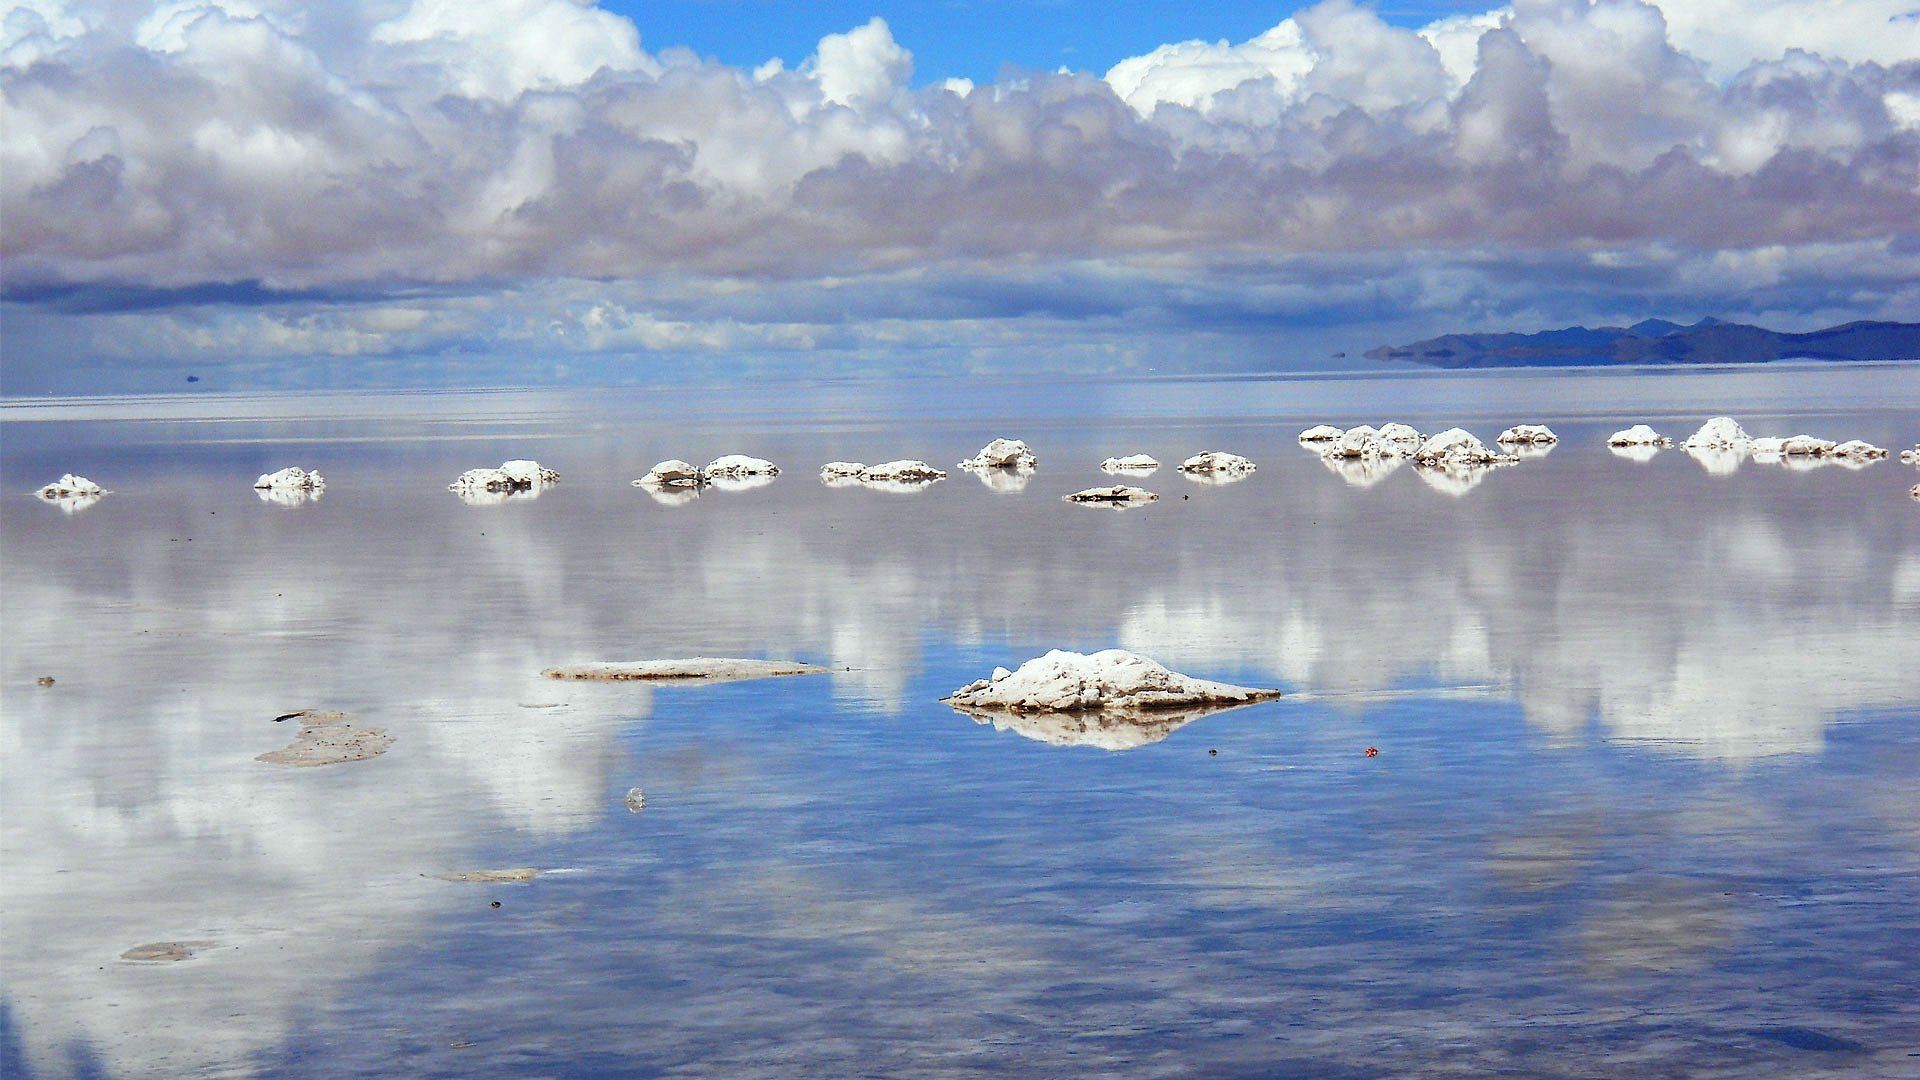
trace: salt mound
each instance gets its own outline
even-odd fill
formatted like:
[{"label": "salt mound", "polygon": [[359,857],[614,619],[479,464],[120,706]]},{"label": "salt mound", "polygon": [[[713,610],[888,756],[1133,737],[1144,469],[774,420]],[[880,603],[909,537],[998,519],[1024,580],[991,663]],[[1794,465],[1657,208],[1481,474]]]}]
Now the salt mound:
[{"label": "salt mound", "polygon": [[1837,458],[1861,461],[1877,460],[1888,456],[1888,450],[1860,440],[1848,440],[1837,445],[1830,451],[1831,455]]},{"label": "salt mound", "polygon": [[1324,424],[1320,424],[1306,429],[1299,434],[1298,440],[1302,442],[1327,442],[1337,440],[1344,434],[1343,429]]},{"label": "salt mound", "polygon": [[670,459],[654,465],[646,475],[632,482],[634,486],[653,488],[698,488],[706,481],[701,469],[689,462],[678,459]]},{"label": "salt mound", "polygon": [[717,457],[707,465],[704,474],[708,479],[741,479],[749,477],[769,477],[778,475],[780,469],[768,460],[734,454]]},{"label": "salt mound", "polygon": [[1920,465],[1920,444],[1916,444],[1914,448],[1910,450],[1902,450],[1899,456],[1899,460],[1903,463]]},{"label": "salt mound", "polygon": [[1108,473],[1136,472],[1147,473],[1157,470],[1160,466],[1159,461],[1145,454],[1137,454],[1105,459],[1101,464],[1101,469]]},{"label": "salt mound", "polygon": [[84,477],[69,473],[63,475],[57,480],[43,486],[35,492],[36,496],[47,501],[103,495],[105,491],[100,485]]},{"label": "salt mound", "polygon": [[830,480],[857,480],[868,467],[863,463],[840,461],[834,461],[824,464],[820,470],[820,476],[823,481]]},{"label": "salt mound", "polygon": [[1325,450],[1323,456],[1331,458],[1367,458],[1399,456],[1397,444],[1391,444],[1379,439],[1377,429],[1363,425],[1347,430]]},{"label": "salt mound", "polygon": [[525,459],[516,459],[503,462],[498,470],[520,485],[534,487],[550,485],[558,483],[560,478],[556,471],[542,466],[536,461]]},{"label": "salt mound", "polygon": [[1136,487],[1116,485],[1109,487],[1099,487],[1082,490],[1063,497],[1066,501],[1085,504],[1101,504],[1119,507],[1142,505],[1158,500],[1155,493]]},{"label": "salt mound", "polygon": [[1179,466],[1179,470],[1192,475],[1243,476],[1255,470],[1255,464],[1247,458],[1221,451],[1205,451],[1188,458]]},{"label": "salt mound", "polygon": [[1616,432],[1608,438],[1608,446],[1620,447],[1637,446],[1664,447],[1673,445],[1672,439],[1659,433],[1646,424],[1637,424],[1631,427]]},{"label": "salt mound", "polygon": [[1016,672],[998,667],[990,678],[967,685],[944,700],[951,706],[973,709],[1002,709],[1014,712],[1065,712],[1112,709],[1171,709],[1210,704],[1245,703],[1279,697],[1279,691],[1236,686],[1191,678],[1136,654],[1115,648],[1090,654],[1056,650],[1022,664]]},{"label": "salt mound", "polygon": [[1451,428],[1428,439],[1415,454],[1416,460],[1422,464],[1452,466],[1508,463],[1517,460],[1515,457],[1492,450],[1470,433],[1461,428]]},{"label": "salt mound", "polygon": [[1547,426],[1520,424],[1507,429],[1498,436],[1497,442],[1501,444],[1550,444],[1558,442],[1558,437]]},{"label": "salt mound", "polygon": [[549,668],[542,672],[543,677],[566,680],[617,681],[731,681],[826,672],[826,668],[797,662],[705,657],[624,662],[600,662]]},{"label": "salt mound", "polygon": [[448,490],[467,496],[485,493],[505,495],[520,492],[535,492],[546,486],[558,483],[559,473],[543,467],[536,461],[518,459],[505,462],[497,468],[469,469],[448,486]]},{"label": "salt mound", "polygon": [[870,466],[861,473],[861,478],[867,482],[884,481],[918,483],[944,479],[948,474],[919,459],[899,459]]},{"label": "salt mound", "polygon": [[974,457],[960,463],[961,468],[969,470],[1004,469],[1034,469],[1037,465],[1037,458],[1023,441],[1003,438],[995,438],[978,452]]},{"label": "salt mound", "polygon": [[1782,442],[1780,453],[1789,456],[1799,456],[1820,457],[1831,453],[1837,446],[1836,442],[1802,434],[1787,438]]},{"label": "salt mound", "polygon": [[1424,437],[1421,432],[1409,425],[1396,422],[1389,422],[1379,428],[1376,437],[1380,442],[1398,447],[1405,453],[1412,453],[1423,443]]},{"label": "salt mound", "polygon": [[1745,431],[1731,418],[1722,416],[1710,419],[1695,433],[1687,439],[1683,445],[1687,449],[1742,449],[1750,440]]},{"label": "salt mound", "polygon": [[259,477],[253,486],[257,490],[300,491],[310,491],[323,487],[325,483],[324,477],[316,471],[311,472],[298,467],[288,467]]},{"label": "salt mound", "polygon": [[947,476],[946,472],[933,467],[924,461],[916,459],[900,459],[870,466],[857,462],[835,461],[822,467],[820,475],[823,483],[834,487],[859,485],[877,490],[901,493],[918,491]]}]

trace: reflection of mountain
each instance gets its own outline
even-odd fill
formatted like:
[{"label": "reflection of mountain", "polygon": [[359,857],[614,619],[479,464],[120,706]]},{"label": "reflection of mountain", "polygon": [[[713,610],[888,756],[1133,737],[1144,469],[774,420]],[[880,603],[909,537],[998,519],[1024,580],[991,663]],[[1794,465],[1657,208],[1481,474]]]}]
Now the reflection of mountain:
[{"label": "reflection of mountain", "polygon": [[1532,333],[1475,333],[1449,334],[1404,346],[1374,348],[1365,354],[1369,359],[1410,361],[1448,368],[1686,363],[1699,364],[1747,363],[1785,359],[1844,360],[1895,360],[1920,358],[1920,324],[1860,321],[1809,333],[1785,333],[1708,318],[1687,326],[1652,318],[1628,327],[1576,327]]}]

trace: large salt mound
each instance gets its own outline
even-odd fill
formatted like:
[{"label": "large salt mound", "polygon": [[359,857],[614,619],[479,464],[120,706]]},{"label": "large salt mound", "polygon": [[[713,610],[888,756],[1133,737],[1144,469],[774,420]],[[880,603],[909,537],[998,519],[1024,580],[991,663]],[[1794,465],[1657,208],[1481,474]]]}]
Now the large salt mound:
[{"label": "large salt mound", "polygon": [[1022,664],[1016,672],[998,667],[990,678],[962,687],[944,701],[951,706],[972,709],[1002,709],[1015,712],[1063,712],[1110,709],[1174,709],[1198,705],[1247,703],[1279,697],[1279,690],[1250,688],[1191,678],[1141,656],[1113,648],[1087,655],[1058,649]]},{"label": "large salt mound", "polygon": [[1453,466],[1504,463],[1516,460],[1511,456],[1492,450],[1470,433],[1461,428],[1452,428],[1435,435],[1426,441],[1415,454],[1416,460],[1422,464]]},{"label": "large salt mound", "polygon": [[969,470],[1004,469],[1034,469],[1037,465],[1037,458],[1023,441],[996,437],[973,457],[960,463],[961,468]]},{"label": "large salt mound", "polygon": [[1731,418],[1722,416],[1710,419],[1682,444],[1685,449],[1742,449],[1751,440],[1738,423]]},{"label": "large salt mound", "polygon": [[1608,445],[1615,447],[1631,447],[1635,446],[1664,447],[1673,445],[1672,439],[1659,433],[1646,424],[1638,424],[1616,432],[1608,438]]}]

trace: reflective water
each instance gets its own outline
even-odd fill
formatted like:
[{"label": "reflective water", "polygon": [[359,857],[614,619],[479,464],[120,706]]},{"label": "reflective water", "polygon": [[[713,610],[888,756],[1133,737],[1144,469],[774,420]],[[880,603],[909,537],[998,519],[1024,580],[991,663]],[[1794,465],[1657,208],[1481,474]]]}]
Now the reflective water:
[{"label": "reflective water", "polygon": [[[11,403],[0,407],[4,984],[0,1071],[13,1076],[1021,1073],[1920,1073],[1920,511],[1908,466],[1710,469],[1677,450],[1629,461],[1600,442],[1640,419],[1678,436],[1723,410],[1753,431],[1912,444],[1920,435],[1920,369],[1897,367],[1555,377],[1525,374],[1058,384],[851,384],[676,395],[472,394]],[[1287,699],[1139,730],[975,721],[935,699],[1048,648],[1133,648],[1193,674],[1288,689]],[[1549,422],[1564,440],[1546,456],[1476,477],[1326,465],[1292,439],[1307,424],[1390,420],[1492,434],[1514,422]],[[833,665],[832,675],[697,687],[558,683],[537,676],[553,663],[701,654],[795,658]],[[1041,458],[1032,478],[953,476],[917,494],[822,486],[819,462],[918,456],[948,467],[997,434],[1027,439]],[[345,709],[396,737],[383,757],[313,770],[255,762],[293,735],[272,718],[298,708]],[[786,464],[775,484],[665,505],[627,484],[656,460],[734,451]],[[461,470],[524,455],[560,469],[558,489],[477,508],[443,490]],[[1139,451],[1168,464],[1142,481],[1161,501],[1125,512],[1063,503],[1109,456]],[[328,475],[318,501],[280,506],[248,489],[254,475],[294,463]],[[1247,454],[1260,469],[1240,483],[1203,486],[1170,466],[1202,448]],[[70,469],[114,492],[69,514],[20,494]],[[529,885],[453,883],[434,875],[514,866],[548,870]],[[169,940],[207,943],[181,963],[122,961],[123,950]]]}]

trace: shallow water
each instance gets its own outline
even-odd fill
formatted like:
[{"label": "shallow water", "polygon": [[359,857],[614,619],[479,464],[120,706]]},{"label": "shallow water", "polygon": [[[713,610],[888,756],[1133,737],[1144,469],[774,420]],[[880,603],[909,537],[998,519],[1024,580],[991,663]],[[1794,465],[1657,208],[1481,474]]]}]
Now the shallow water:
[{"label": "shallow water", "polygon": [[[1608,453],[1603,436],[1642,419],[1678,437],[1723,410],[1758,434],[1808,433],[1905,447],[1920,439],[1920,368],[1767,368],[1725,372],[761,386],[740,394],[492,393],[154,399],[0,404],[4,923],[0,1072],[13,1075],[1186,1073],[1920,1073],[1920,511],[1908,466],[1708,469],[1678,450],[1639,464]],[[1071,726],[979,724],[936,701],[959,685],[1052,647],[1134,649],[1195,675],[1287,689],[1289,698],[1080,745]],[[1516,421],[1551,423],[1558,448],[1457,491],[1409,469],[1343,476],[1293,442],[1301,427],[1391,419],[1493,434]],[[946,468],[997,434],[1027,439],[1041,460],[1025,487],[954,475],[918,495],[822,487],[819,462],[920,456]],[[705,687],[543,681],[553,664],[706,654],[812,660],[833,674]],[[273,717],[301,708],[346,710],[395,736],[384,756],[308,770],[255,762],[294,736]],[[666,507],[628,484],[656,460],[738,451],[788,467],[771,486]],[[470,507],[443,489],[463,468],[534,456],[564,476],[539,498]],[[1060,501],[1107,479],[1095,463],[1132,451],[1160,457],[1156,505],[1122,512]],[[292,463],[327,474],[324,497],[290,508],[256,498],[253,476]],[[1170,466],[1202,448],[1247,454],[1260,470],[1230,486],[1199,485]],[[72,514],[19,494],[71,469],[115,492]],[[122,961],[123,950],[169,940],[209,943],[180,963]],[[522,866],[548,870],[529,884],[451,882],[438,875]]]}]

